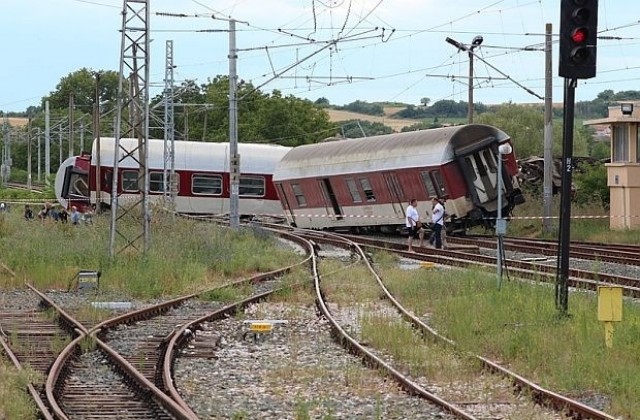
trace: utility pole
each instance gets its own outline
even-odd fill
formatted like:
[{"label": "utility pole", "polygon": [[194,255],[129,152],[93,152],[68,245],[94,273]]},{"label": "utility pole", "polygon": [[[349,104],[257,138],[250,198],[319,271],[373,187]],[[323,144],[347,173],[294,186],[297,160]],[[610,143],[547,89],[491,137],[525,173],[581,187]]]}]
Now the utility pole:
[{"label": "utility pole", "polygon": [[50,122],[50,112],[49,103],[48,99],[45,103],[45,182],[47,186],[50,185],[50,145],[51,141]]},{"label": "utility pole", "polygon": [[96,208],[95,210],[97,214],[101,213],[102,207],[101,203],[102,189],[101,180],[102,182],[101,169],[101,152],[100,135],[101,137],[100,128],[100,104],[99,85],[101,74],[100,72],[94,72],[95,80],[95,85],[93,109],[93,131],[95,138],[95,151],[93,148],[93,141],[91,148],[91,153],[96,155],[91,158],[95,158],[96,164],[95,178],[96,188]]},{"label": "utility pole", "polygon": [[3,136],[4,144],[2,166],[2,177],[3,185],[6,186],[10,176],[11,162],[11,155],[10,146],[11,140],[8,121],[8,117],[5,111],[3,121]]},{"label": "utility pole", "polygon": [[32,117],[30,112],[28,117],[27,140],[27,187],[29,191],[31,191],[32,185]]},{"label": "utility pole", "polygon": [[62,123],[60,123],[59,127],[58,125],[59,131],[59,165],[60,167],[63,161],[63,151],[62,153],[63,145],[63,132]]},{"label": "utility pole", "polygon": [[41,132],[39,127],[36,128],[37,134],[37,182],[40,183],[42,182],[41,177]]},{"label": "utility pole", "polygon": [[74,96],[72,92],[69,96],[69,142],[68,157],[72,157],[74,154],[73,133],[74,127],[73,116],[74,100]]},{"label": "utility pole", "polygon": [[553,139],[552,106],[553,106],[552,93],[552,24],[547,22],[545,34],[545,99],[544,122],[544,153],[543,157],[544,163],[543,194],[543,233],[550,233],[552,229],[552,203],[553,181],[552,177],[553,159]]},{"label": "utility pole", "polygon": [[80,152],[81,154],[84,150],[84,136],[85,126],[83,121],[80,125]]},{"label": "utility pole", "polygon": [[230,223],[231,229],[238,229],[239,225],[239,188],[240,166],[240,157],[238,153],[237,111],[237,69],[236,30],[236,21],[230,18],[229,23],[229,127],[230,149]]}]

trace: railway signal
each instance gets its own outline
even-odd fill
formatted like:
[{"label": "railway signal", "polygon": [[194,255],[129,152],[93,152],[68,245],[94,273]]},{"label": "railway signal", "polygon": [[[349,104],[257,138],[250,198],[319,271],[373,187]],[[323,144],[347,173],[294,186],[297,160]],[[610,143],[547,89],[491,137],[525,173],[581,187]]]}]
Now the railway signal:
[{"label": "railway signal", "polygon": [[561,6],[559,75],[565,78],[564,94],[562,172],[559,237],[558,238],[559,259],[556,286],[556,306],[562,316],[568,315],[568,289],[570,234],[571,190],[573,163],[573,137],[575,90],[578,79],[585,79],[594,77],[596,73],[596,52],[597,30],[598,0],[561,0]]},{"label": "railway signal", "polygon": [[559,76],[571,79],[585,79],[595,77],[596,69],[597,24],[598,16],[598,0],[561,0],[560,39]]}]

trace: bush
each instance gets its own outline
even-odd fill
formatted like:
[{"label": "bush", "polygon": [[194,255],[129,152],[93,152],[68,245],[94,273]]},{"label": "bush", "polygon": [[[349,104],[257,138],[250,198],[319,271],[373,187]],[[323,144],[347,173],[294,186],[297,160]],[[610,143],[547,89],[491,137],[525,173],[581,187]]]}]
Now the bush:
[{"label": "bush", "polygon": [[575,202],[580,205],[592,205],[595,203],[601,204],[602,208],[608,209],[610,203],[609,188],[607,185],[607,170],[605,166],[601,164],[595,164],[593,165],[582,165],[579,172],[575,173],[575,183],[577,187],[577,194],[575,198]]}]

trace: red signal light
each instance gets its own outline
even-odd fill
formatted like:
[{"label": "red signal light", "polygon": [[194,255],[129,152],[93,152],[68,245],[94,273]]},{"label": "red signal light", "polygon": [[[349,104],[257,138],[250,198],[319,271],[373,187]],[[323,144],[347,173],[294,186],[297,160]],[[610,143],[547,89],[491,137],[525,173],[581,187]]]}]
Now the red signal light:
[{"label": "red signal light", "polygon": [[571,37],[572,41],[578,44],[580,44],[586,41],[588,34],[586,28],[577,28],[572,32]]}]

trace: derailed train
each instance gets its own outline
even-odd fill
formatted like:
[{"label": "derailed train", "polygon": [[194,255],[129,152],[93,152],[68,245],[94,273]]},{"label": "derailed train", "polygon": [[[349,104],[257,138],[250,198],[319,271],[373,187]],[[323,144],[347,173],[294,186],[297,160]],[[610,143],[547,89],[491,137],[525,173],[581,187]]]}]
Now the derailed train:
[{"label": "derailed train", "polygon": [[[229,170],[229,143],[177,141],[175,145],[174,184],[177,194],[174,201],[176,212],[192,214],[223,214],[229,212],[229,197],[230,185]],[[114,162],[114,148],[116,143],[114,138],[100,138],[100,168],[98,164],[96,141],[92,147],[92,153],[68,158],[62,164],[56,175],[55,188],[57,199],[65,208],[75,206],[82,210],[93,205],[110,208]],[[239,211],[244,214],[283,213],[272,180],[272,175],[278,162],[291,148],[269,144],[241,144],[237,147],[242,159],[242,173],[239,179]],[[164,197],[165,185],[164,169],[165,165],[164,140],[149,139],[146,144],[148,149],[149,197],[150,202],[158,201]],[[128,157],[118,163],[118,187],[119,201],[140,195],[138,183],[138,163],[134,158]],[[121,145],[127,150],[132,150],[137,143],[138,139],[120,139]]]},{"label": "derailed train", "polygon": [[[293,226],[313,229],[394,231],[404,227],[405,209],[410,199],[415,198],[422,203],[421,215],[426,218],[431,211],[430,198],[437,197],[445,200],[449,229],[463,230],[476,225],[492,225],[497,213],[499,145],[511,142],[507,134],[492,126],[473,124],[355,139],[331,141],[289,148],[275,145],[240,143],[241,169],[239,197],[241,215],[267,215],[284,217]],[[220,214],[229,212],[229,152],[227,143],[180,142],[175,143],[175,166],[177,181],[176,211],[185,213]],[[58,171],[55,188],[58,199],[63,206],[110,205],[114,139],[102,138],[101,166],[97,168],[95,144],[92,155],[83,155],[67,159]],[[515,154],[502,155],[503,175],[503,215],[508,215],[514,207],[524,201],[516,176],[518,171]],[[148,140],[151,200],[163,196],[164,143],[160,140]],[[118,194],[138,195],[136,163],[132,160],[119,163]],[[101,178],[100,204],[96,192],[98,174]],[[121,139],[127,143],[135,140]]]},{"label": "derailed train", "polygon": [[[497,128],[485,125],[466,125],[299,146],[288,152],[280,162],[274,175],[275,185],[289,223],[304,228],[329,229],[367,229],[394,230],[404,225],[406,206],[413,197],[423,204],[421,217],[430,216],[432,197],[446,200],[445,209],[449,216],[448,230],[463,230],[479,224],[492,225],[497,213],[499,145],[510,142],[509,136]],[[524,201],[516,176],[518,170],[514,153],[503,155],[503,214],[508,215],[516,205]]]}]

